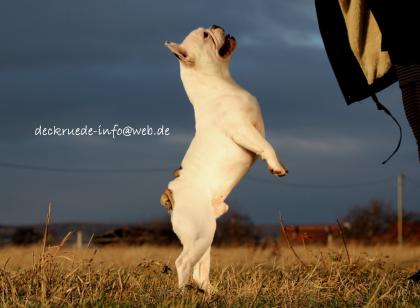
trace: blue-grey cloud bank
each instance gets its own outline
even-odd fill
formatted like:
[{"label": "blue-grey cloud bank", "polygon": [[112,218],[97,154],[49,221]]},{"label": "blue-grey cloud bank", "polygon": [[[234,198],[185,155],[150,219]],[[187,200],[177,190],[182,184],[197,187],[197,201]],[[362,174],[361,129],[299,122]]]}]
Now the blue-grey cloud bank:
[{"label": "blue-grey cloud bank", "polygon": [[[276,223],[280,211],[288,223],[310,223],[333,222],[354,205],[366,204],[372,197],[396,205],[396,176],[402,172],[406,173],[405,204],[408,210],[418,210],[420,180],[415,143],[403,112],[399,87],[395,85],[381,93],[380,98],[398,118],[403,126],[404,138],[400,152],[385,166],[380,163],[393,150],[398,138],[398,132],[393,123],[368,100],[347,108],[332,73],[318,30],[313,1],[194,1],[172,2],[167,1],[101,0],[81,1],[28,0],[0,2],[0,223],[1,224],[22,224],[42,222],[49,202],[53,204],[54,221],[140,222],[168,215],[159,204],[159,196],[171,178],[171,169],[178,167],[194,133],[193,110],[182,88],[177,61],[164,46],[164,40],[180,42],[194,28],[216,24],[222,26],[237,39],[238,45],[231,63],[232,76],[259,99],[265,120],[267,136],[289,169],[290,175],[285,178],[274,178],[260,160],[227,199],[232,209],[247,214],[257,223]],[[170,127],[170,136],[150,136],[111,138],[104,136],[34,136],[34,129],[39,126],[78,127],[111,127],[115,124],[136,127]]]}]

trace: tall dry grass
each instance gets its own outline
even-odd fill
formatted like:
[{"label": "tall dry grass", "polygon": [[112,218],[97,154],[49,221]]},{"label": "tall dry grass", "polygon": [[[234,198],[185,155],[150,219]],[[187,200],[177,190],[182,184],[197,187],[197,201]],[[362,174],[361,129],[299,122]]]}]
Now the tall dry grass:
[{"label": "tall dry grass", "polygon": [[372,306],[389,307],[420,307],[420,287],[406,278],[420,266],[420,246],[384,246],[366,247],[357,245],[330,247],[309,246],[294,248],[290,244],[283,247],[276,246],[266,249],[251,247],[213,248],[212,253],[212,265],[211,278],[215,291],[209,296],[192,287],[182,292],[178,289],[174,260],[180,252],[180,247],[155,247],[151,246],[131,247],[74,248],[65,246],[65,242],[69,235],[60,243],[54,246],[48,245],[48,224],[51,216],[49,211],[42,245],[30,247],[5,247],[0,249],[0,306],[183,306],[240,307],[247,306],[290,307],[325,306],[336,307]]},{"label": "tall dry grass", "polygon": [[180,247],[170,247],[166,248],[149,246],[135,247],[113,247],[77,249],[63,246],[47,246],[44,250],[40,247],[9,247],[0,249],[0,305],[5,306],[101,306],[105,305],[122,306],[167,306],[171,305],[188,306],[284,306],[288,307],[325,306],[402,306],[413,307],[420,306],[420,288],[406,279],[420,264],[420,247],[373,247],[349,246],[350,264],[342,247],[320,247],[294,248],[307,267],[303,266],[287,247],[261,250],[250,248],[215,248],[212,252],[212,265],[211,280],[217,291],[209,297],[193,287],[183,293],[176,288],[177,278],[173,262],[180,251]]}]

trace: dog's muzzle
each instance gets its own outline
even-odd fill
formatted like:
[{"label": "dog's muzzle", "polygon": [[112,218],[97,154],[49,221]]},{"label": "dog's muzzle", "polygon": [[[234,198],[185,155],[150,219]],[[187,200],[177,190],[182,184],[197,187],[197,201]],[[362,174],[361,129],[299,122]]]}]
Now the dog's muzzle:
[{"label": "dog's muzzle", "polygon": [[236,46],[236,39],[232,36],[229,34],[225,35],[225,30],[220,26],[216,25],[212,25],[209,30],[220,30],[224,38],[224,40],[222,46],[218,49],[219,56],[223,58],[227,58],[232,53]]},{"label": "dog's muzzle", "polygon": [[212,25],[210,29],[212,30],[219,29],[221,29],[224,33],[224,29],[221,27],[217,25]]},{"label": "dog's muzzle", "polygon": [[229,56],[232,53],[236,46],[236,39],[232,36],[230,34],[226,34],[224,38],[224,42],[218,52],[220,56],[220,57],[225,58]]}]

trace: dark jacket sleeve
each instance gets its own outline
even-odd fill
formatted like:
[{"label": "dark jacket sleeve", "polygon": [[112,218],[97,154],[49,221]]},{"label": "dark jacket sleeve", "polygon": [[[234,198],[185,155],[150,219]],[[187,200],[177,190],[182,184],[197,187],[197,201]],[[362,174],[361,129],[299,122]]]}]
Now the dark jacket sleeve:
[{"label": "dark jacket sleeve", "polygon": [[320,32],[323,40],[326,52],[338,83],[347,104],[349,105],[354,102],[364,99],[394,83],[397,79],[393,69],[389,70],[383,77],[375,80],[373,84],[369,85],[358,62],[351,49],[347,34],[346,26],[341,11],[338,0],[315,0],[315,4]]},{"label": "dark jacket sleeve", "polygon": [[375,18],[382,33],[382,50],[388,51],[393,64],[403,64],[407,65],[414,64],[420,64],[420,24],[419,11],[418,7],[420,3],[414,0],[367,0],[368,6]]}]

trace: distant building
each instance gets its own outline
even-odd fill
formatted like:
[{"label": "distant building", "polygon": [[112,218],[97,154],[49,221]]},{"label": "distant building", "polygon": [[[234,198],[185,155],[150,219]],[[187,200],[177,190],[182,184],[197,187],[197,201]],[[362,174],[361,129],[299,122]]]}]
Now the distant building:
[{"label": "distant building", "polygon": [[[325,224],[323,225],[293,225],[285,226],[285,230],[288,238],[293,244],[300,244],[304,245],[309,244],[319,244],[324,245],[331,244],[334,239],[340,238],[340,232],[338,224]],[[284,241],[285,240],[284,236],[281,231],[281,240]]]}]

